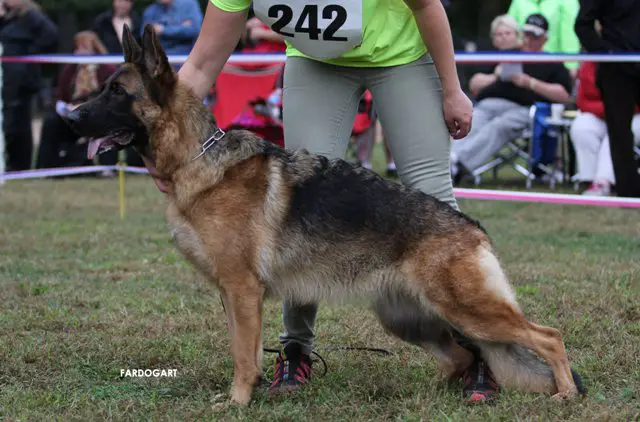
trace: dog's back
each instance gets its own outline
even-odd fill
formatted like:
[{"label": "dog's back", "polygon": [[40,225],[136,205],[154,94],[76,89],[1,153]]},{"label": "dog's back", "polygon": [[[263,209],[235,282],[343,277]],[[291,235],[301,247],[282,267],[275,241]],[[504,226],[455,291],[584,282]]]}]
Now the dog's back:
[{"label": "dog's back", "polygon": [[241,167],[257,157],[264,161],[266,184],[262,220],[256,224],[264,226],[256,250],[256,266],[270,293],[304,302],[323,298],[337,300],[355,295],[376,294],[386,285],[398,280],[401,263],[418,248],[423,248],[427,239],[433,239],[433,254],[424,265],[432,265],[435,273],[445,263],[452,252],[463,253],[474,250],[480,243],[489,241],[479,224],[446,204],[424,193],[383,178],[371,171],[339,159],[331,160],[301,151],[284,150],[245,132],[230,131],[223,142],[211,150],[209,164],[212,168]]}]

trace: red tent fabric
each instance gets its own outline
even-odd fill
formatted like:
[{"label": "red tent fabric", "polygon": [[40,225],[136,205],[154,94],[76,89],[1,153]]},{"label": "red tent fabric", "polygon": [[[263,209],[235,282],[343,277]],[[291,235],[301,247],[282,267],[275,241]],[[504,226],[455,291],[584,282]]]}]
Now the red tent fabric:
[{"label": "red tent fabric", "polygon": [[216,92],[216,100],[212,111],[217,121],[218,127],[226,127],[244,110],[249,102],[259,97],[267,98],[274,89],[282,67],[281,63],[262,69],[256,69],[250,66],[246,68],[227,65],[220,74],[217,80],[214,88]]}]

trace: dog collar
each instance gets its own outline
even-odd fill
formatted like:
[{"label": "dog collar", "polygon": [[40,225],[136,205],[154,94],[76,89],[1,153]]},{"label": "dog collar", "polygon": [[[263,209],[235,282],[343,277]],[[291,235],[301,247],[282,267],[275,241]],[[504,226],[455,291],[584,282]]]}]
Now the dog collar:
[{"label": "dog collar", "polygon": [[201,145],[201,152],[190,161],[194,161],[206,153],[207,150],[212,146],[219,140],[223,138],[225,134],[225,132],[219,128],[217,128],[216,132]]}]

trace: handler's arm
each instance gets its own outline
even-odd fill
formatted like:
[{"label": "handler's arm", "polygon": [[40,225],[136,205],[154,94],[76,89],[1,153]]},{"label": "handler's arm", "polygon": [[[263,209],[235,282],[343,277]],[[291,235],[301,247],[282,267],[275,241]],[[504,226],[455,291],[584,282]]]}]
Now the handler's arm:
[{"label": "handler's arm", "polygon": [[404,0],[408,7],[412,10],[424,41],[434,61],[436,69],[440,77],[444,91],[452,91],[460,89],[460,85],[455,64],[453,44],[448,18],[440,0]]},{"label": "handler's arm", "polygon": [[246,18],[246,11],[232,12],[226,12],[209,2],[207,7],[201,30],[194,46],[187,60],[178,72],[179,79],[184,83],[190,86],[200,98],[204,98],[209,91],[226,62],[236,46],[244,29]]}]

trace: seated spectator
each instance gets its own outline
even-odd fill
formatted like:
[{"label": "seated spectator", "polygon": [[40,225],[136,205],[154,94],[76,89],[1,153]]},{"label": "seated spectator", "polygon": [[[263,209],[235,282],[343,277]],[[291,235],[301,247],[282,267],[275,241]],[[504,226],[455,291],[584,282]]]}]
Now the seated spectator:
[{"label": "seated spectator", "polygon": [[[63,67],[58,79],[56,97],[56,106],[45,114],[42,127],[41,138],[37,161],[37,168],[47,168],[65,166],[90,164],[86,159],[86,145],[78,145],[79,137],[70,128],[60,116],[68,112],[98,93],[101,87],[106,80],[117,68],[113,65],[81,64],[68,64]],[[74,54],[81,55],[107,54],[107,50],[94,32],[88,31],[81,31],[74,36]],[[99,157],[102,164],[115,164],[117,160],[117,152],[106,152]]]},{"label": "seated spectator", "polygon": [[[529,113],[530,107],[537,102],[549,102],[562,103],[569,100],[572,86],[572,79],[567,69],[560,63],[524,63],[521,70],[513,69],[513,65],[501,64],[494,66],[494,74],[487,85],[479,89],[473,113],[472,128],[467,137],[453,142],[451,157],[452,164],[451,168],[453,179],[457,182],[465,172],[472,171],[486,162],[510,141],[520,135],[530,122]],[[537,13],[529,17],[523,28],[524,37],[521,52],[541,53],[547,37],[548,24],[545,18]]]},{"label": "seated spectator", "polygon": [[[511,51],[519,48],[520,43],[519,36],[519,28],[514,18],[508,15],[500,15],[493,19],[490,28],[490,35],[493,48],[498,51]],[[488,64],[483,65],[470,66],[473,72],[469,82],[469,86],[472,97],[476,97],[481,89],[496,81],[494,71],[495,65]]]},{"label": "seated spectator", "polygon": [[[573,122],[570,131],[571,138],[575,149],[578,170],[577,179],[581,182],[592,182],[583,194],[594,196],[610,196],[612,185],[615,185],[615,178],[610,150],[609,140],[605,118],[604,106],[599,90],[596,85],[596,73],[597,65],[592,62],[584,62],[578,72],[578,88],[576,102],[580,113]],[[632,123],[632,130],[636,145],[640,144],[640,107],[637,107]]]},{"label": "seated spectator", "polygon": [[[267,25],[254,16],[249,18],[245,25],[245,30],[241,42],[242,47],[238,51],[242,53],[258,53],[267,54],[284,53],[287,48],[282,36],[274,31]],[[237,66],[245,70],[255,71],[267,69],[274,66],[273,64],[265,63],[245,63]]]},{"label": "seated spectator", "polygon": [[122,43],[123,28],[125,24],[129,26],[134,36],[138,36],[138,41],[140,41],[139,36],[141,32],[141,24],[140,17],[132,10],[133,4],[133,0],[113,0],[111,9],[97,16],[93,23],[92,29],[97,35],[104,45],[110,54],[123,54]]},{"label": "seated spectator", "polygon": [[196,0],[157,0],[155,4],[152,4],[145,9],[143,15],[141,32],[146,24],[152,24],[163,48],[167,54],[185,55],[189,54],[197,38],[200,31],[203,17],[199,4]]},{"label": "seated spectator", "polygon": [[287,48],[282,36],[278,34],[256,17],[249,18],[245,25],[244,45],[241,51],[244,53],[284,53]]},{"label": "seated spectator", "polygon": [[[19,62],[14,63],[2,62],[3,75],[2,96],[3,130],[6,142],[7,170],[26,170],[31,167],[33,146],[32,123],[32,102],[34,95],[41,90],[41,68],[39,64]],[[58,39],[58,30],[52,21],[44,14],[36,3],[30,0],[0,0],[0,42],[5,56],[16,56],[47,53],[55,49]]]}]

